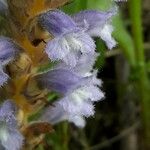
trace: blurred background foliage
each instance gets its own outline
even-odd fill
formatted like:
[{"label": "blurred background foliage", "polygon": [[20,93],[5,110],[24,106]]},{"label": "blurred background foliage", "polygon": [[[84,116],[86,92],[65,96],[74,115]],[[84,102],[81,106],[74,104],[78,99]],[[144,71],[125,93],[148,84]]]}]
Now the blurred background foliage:
[{"label": "blurred background foliage", "polygon": [[99,71],[99,76],[103,81],[103,90],[105,93],[105,99],[96,105],[96,113],[94,117],[87,120],[87,126],[83,129],[79,129],[72,125],[65,122],[60,124],[55,127],[55,131],[49,135],[46,136],[44,146],[40,146],[36,149],[43,150],[47,149],[58,150],[136,150],[140,149],[145,150],[149,150],[150,142],[150,86],[149,82],[150,64],[149,57],[150,59],[150,54],[148,50],[150,49],[150,34],[149,30],[150,22],[150,5],[149,0],[142,0],[142,4],[140,0],[121,1],[105,0],[73,0],[61,9],[70,15],[86,9],[107,10],[118,5],[118,14],[113,19],[114,30],[113,35],[118,43],[116,48],[110,51],[106,47],[104,43],[100,39],[96,39],[97,50],[100,54],[95,66]]}]

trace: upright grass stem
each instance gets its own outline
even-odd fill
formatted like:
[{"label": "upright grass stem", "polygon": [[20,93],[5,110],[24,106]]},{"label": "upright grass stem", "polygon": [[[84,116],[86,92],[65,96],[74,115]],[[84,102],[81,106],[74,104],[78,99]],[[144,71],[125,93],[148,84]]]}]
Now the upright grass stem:
[{"label": "upright grass stem", "polygon": [[146,147],[145,149],[149,149],[150,147],[150,141],[149,143],[150,137],[150,94],[149,83],[145,65],[146,64],[145,59],[144,47],[143,45],[142,26],[141,0],[130,0],[129,3],[129,7],[132,24],[132,27],[134,39],[136,59],[136,63],[138,67],[139,75],[139,81],[138,81],[140,93],[141,95],[141,102],[142,110],[141,114],[143,123],[144,133],[144,143]]}]

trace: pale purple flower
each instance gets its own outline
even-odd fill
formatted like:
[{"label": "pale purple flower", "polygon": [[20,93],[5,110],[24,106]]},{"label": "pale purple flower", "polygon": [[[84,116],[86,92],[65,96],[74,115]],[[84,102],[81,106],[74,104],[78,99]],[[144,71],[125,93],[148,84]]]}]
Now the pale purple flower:
[{"label": "pale purple flower", "polygon": [[59,103],[54,103],[53,106],[48,106],[44,111],[42,115],[39,120],[42,121],[52,123],[50,124],[54,125],[61,122],[66,120],[73,123],[78,127],[82,128],[84,127],[86,123],[85,122],[85,118],[83,116],[75,115],[68,114],[64,109]]},{"label": "pale purple flower", "polygon": [[[85,94],[81,95],[83,93],[79,93],[79,89],[78,91],[76,91],[67,96],[66,96],[58,101],[56,101],[60,104],[58,105],[61,105],[67,114],[70,115],[76,116],[76,115],[87,117],[93,116],[95,112],[94,107],[94,105],[92,101],[89,100],[91,99],[86,99],[83,97],[84,95]],[[86,98],[88,98],[87,96]]]},{"label": "pale purple flower", "polygon": [[94,72],[94,76],[92,73],[88,74],[88,76],[80,76],[76,73],[69,70],[57,69],[56,70],[52,70],[48,72],[37,77],[37,78],[41,85],[51,91],[55,91],[60,93],[64,96],[54,104],[56,105],[56,104],[61,106],[67,114],[67,116],[73,115],[74,116],[83,116],[87,117],[95,115],[94,114],[94,107],[93,103],[96,101],[100,100],[104,95],[102,91],[97,87],[101,85],[101,81],[97,79],[95,74]]},{"label": "pale purple flower", "polygon": [[104,96],[103,92],[99,89],[97,85],[101,85],[101,81],[96,78],[95,75],[92,75],[94,76],[87,80],[86,79],[87,83],[82,85],[75,89],[66,94],[65,96],[54,103],[53,102],[52,106],[47,107],[45,111],[43,113],[40,119],[43,121],[45,121],[49,122],[53,124],[56,124],[62,121],[67,120],[70,122],[74,123],[76,126],[80,127],[84,127],[85,125],[85,117],[93,116],[94,114],[94,106],[93,104],[94,102],[99,100],[104,97]]},{"label": "pale purple flower", "polygon": [[114,47],[116,44],[115,40],[113,39],[111,35],[113,31],[113,27],[110,24],[111,19],[116,13],[116,8],[114,8],[110,10],[105,12],[100,11],[96,10],[86,10],[81,12],[77,14],[72,17],[74,21],[78,24],[78,28],[79,27],[86,31],[90,36],[95,37],[99,37],[106,42],[106,44],[110,49]]},{"label": "pale purple flower", "polygon": [[92,38],[87,34],[82,29],[78,27],[71,17],[62,12],[58,10],[53,10],[43,14],[39,17],[39,21],[43,28],[47,30],[49,32],[54,36],[54,39],[51,40],[47,43],[46,48],[46,52],[52,61],[61,60],[66,63],[66,64],[71,66],[75,66],[78,60],[78,53],[86,54],[90,53],[94,53],[95,49],[95,44]]},{"label": "pale purple flower", "polygon": [[83,55],[79,54],[78,56],[78,60],[76,66],[70,68],[69,66],[62,62],[57,64],[55,67],[56,68],[60,69],[62,68],[67,69],[69,68],[70,70],[83,77],[88,76],[86,75],[90,74],[91,71],[93,71],[93,68],[96,60],[99,54],[97,53],[90,53],[88,54]]},{"label": "pale purple flower", "polygon": [[55,69],[51,70],[36,77],[42,87],[46,88],[50,90],[58,92],[62,94],[66,94],[73,90],[82,84],[84,84],[86,79],[78,75],[74,72],[68,69]]},{"label": "pale purple flower", "polygon": [[97,78],[98,82],[99,83],[95,83],[95,77],[91,77],[91,76],[87,78],[86,79],[86,83],[85,81],[84,85],[79,86],[75,89],[69,93],[68,93],[62,98],[57,102],[64,108],[64,110],[70,114],[75,115],[79,115],[87,117],[95,115],[94,114],[94,107],[93,103],[96,101],[97,101],[101,100],[104,96],[103,92],[99,89],[98,84],[100,85],[99,81]]},{"label": "pale purple flower", "polygon": [[4,74],[4,70],[3,70],[7,64],[8,64],[15,59],[16,56],[19,51],[20,50],[21,50],[18,45],[15,44],[11,39],[4,37],[0,37],[0,86],[1,86],[7,81],[8,77],[8,76],[5,72]]},{"label": "pale purple flower", "polygon": [[6,100],[0,107],[0,139],[1,147],[2,147],[7,150],[20,150],[21,147],[23,142],[23,137],[19,131],[18,129],[16,117],[15,118],[16,112],[17,110],[15,105],[12,101],[8,100]]}]

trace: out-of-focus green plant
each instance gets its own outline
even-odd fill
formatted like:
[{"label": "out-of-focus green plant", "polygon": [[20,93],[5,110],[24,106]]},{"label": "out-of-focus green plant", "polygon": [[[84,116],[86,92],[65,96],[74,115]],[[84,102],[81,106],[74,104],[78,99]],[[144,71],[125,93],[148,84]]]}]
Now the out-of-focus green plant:
[{"label": "out-of-focus green plant", "polygon": [[139,90],[141,95],[141,99],[142,113],[141,113],[143,124],[142,124],[144,128],[144,141],[145,149],[150,149],[150,95],[149,80],[147,74],[146,66],[145,55],[143,40],[142,29],[142,6],[142,1],[140,0],[130,0],[129,3],[129,7],[132,24],[132,26],[133,36],[136,53],[136,64],[138,69],[139,77]]},{"label": "out-of-focus green plant", "polygon": [[[146,147],[149,148],[150,146],[150,141],[149,143],[150,137],[150,110],[149,112],[150,105],[150,98],[149,91],[150,93],[149,85],[149,81],[147,75],[145,63],[145,56],[143,42],[142,29],[142,25],[141,4],[141,0],[130,0],[129,3],[129,7],[132,25],[133,33],[133,38],[131,38],[131,37],[124,27],[122,19],[120,14],[113,20],[114,28],[115,28],[114,32],[114,36],[118,42],[118,43],[127,59],[133,70],[132,74],[135,69],[135,74],[138,74],[139,88],[141,95],[140,100],[141,98],[143,126],[145,131],[144,137],[145,135],[144,142]],[[87,7],[89,8],[106,9],[111,6],[110,5],[110,0],[104,0],[106,1],[100,0],[89,1],[87,3]]]}]

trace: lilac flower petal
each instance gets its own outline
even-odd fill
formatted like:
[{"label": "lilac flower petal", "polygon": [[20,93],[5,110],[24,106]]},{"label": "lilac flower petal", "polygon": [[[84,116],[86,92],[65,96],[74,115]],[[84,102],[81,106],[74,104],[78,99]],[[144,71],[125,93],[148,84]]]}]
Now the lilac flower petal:
[{"label": "lilac flower petal", "polygon": [[106,42],[106,46],[107,45],[109,49],[112,49],[116,44],[115,40],[111,37],[112,31],[113,31],[113,27],[107,23],[110,22],[111,18],[115,15],[117,11],[116,8],[114,8],[106,12],[97,11],[95,10],[83,11],[79,13],[74,16],[73,17],[73,18],[80,28],[83,28],[90,36],[95,37],[99,37]]},{"label": "lilac flower petal", "polygon": [[85,121],[84,117],[75,115],[71,115],[66,112],[65,111],[62,106],[58,103],[54,103],[53,106],[51,106],[47,107],[40,118],[40,121],[47,122],[48,122],[54,125],[63,121],[68,120],[68,121],[73,123],[78,127],[83,128],[85,125]]},{"label": "lilac flower petal", "polygon": [[10,39],[5,37],[0,36],[0,86],[1,86],[7,81],[8,77],[8,75],[4,73],[3,68],[9,63],[14,60],[16,56],[21,50],[21,48],[15,43]]},{"label": "lilac flower petal", "polygon": [[73,95],[67,96],[64,98],[58,101],[58,102],[68,114],[73,115],[79,115],[87,117],[95,115],[94,114],[94,108],[93,104],[89,101],[82,101],[81,97],[80,96],[76,94],[71,94]]},{"label": "lilac flower petal", "polygon": [[0,62],[2,66],[7,65],[9,62],[13,60],[16,55],[21,49],[22,48],[18,48],[20,47],[14,43],[11,39],[4,37],[0,37]]},{"label": "lilac flower petal", "polygon": [[93,75],[91,74],[85,77],[79,76],[73,72],[69,70],[61,69],[56,69],[50,71],[45,74],[40,75],[39,80],[41,82],[42,86],[49,89],[49,90],[53,90],[61,93],[64,94],[64,97],[59,100],[58,102],[63,108],[66,113],[67,111],[67,114],[76,115],[80,115],[88,117],[93,115],[94,113],[94,109],[93,102],[96,101],[100,100],[104,95],[101,91],[97,86],[99,84],[101,84],[101,81],[96,78],[96,76],[95,71]]},{"label": "lilac flower petal", "polygon": [[57,103],[56,105],[55,102],[52,106],[48,106],[44,111],[41,117],[40,118],[41,122],[42,121],[50,122],[52,124],[56,124],[62,121],[67,120],[67,115],[62,107],[62,106]]},{"label": "lilac flower petal", "polygon": [[[72,90],[68,92],[63,96],[65,97],[61,98],[57,101],[51,106],[47,108],[47,109],[43,114],[41,118],[42,121],[46,120],[51,123],[54,124],[58,123],[64,120],[69,120],[67,121],[72,122],[76,125],[80,127],[83,127],[85,124],[84,117],[89,117],[94,115],[94,106],[93,102],[98,101],[102,98],[104,97],[104,95],[102,91],[98,88],[98,84],[101,84],[101,81],[96,78],[96,72],[94,72],[94,74],[84,78],[86,78],[85,82],[84,80],[84,85],[82,82]],[[65,83],[64,81],[63,85]]]},{"label": "lilac flower petal", "polygon": [[74,67],[76,64],[78,60],[78,55],[76,54],[81,53],[86,54],[90,53],[94,53],[95,49],[95,44],[93,40],[89,35],[84,33],[81,30],[79,33],[79,31],[75,33],[74,32],[72,33],[64,34],[64,35],[57,38],[52,39],[54,40],[49,41],[46,47],[46,53],[47,53],[49,57],[52,61],[61,60],[67,64],[68,65],[72,67]]},{"label": "lilac flower petal", "polygon": [[104,94],[98,87],[93,85],[88,85],[90,86],[85,86],[82,88],[80,88],[81,95],[82,93],[86,93],[85,99],[86,97],[92,101],[98,101],[102,99],[103,97],[104,99]]},{"label": "lilac flower petal", "polygon": [[8,100],[4,101],[4,102],[0,107],[0,122],[3,121],[1,122],[6,122],[8,127],[11,129],[12,128],[16,128],[17,124],[15,116],[16,114],[16,109],[17,109],[15,105],[12,101]]},{"label": "lilac flower petal", "polygon": [[3,147],[7,150],[19,150],[21,148],[23,141],[23,137],[18,130],[16,117],[15,117],[17,109],[15,105],[12,101],[8,100],[6,100],[0,107],[0,140]]},{"label": "lilac flower petal", "polygon": [[4,85],[7,81],[9,77],[6,73],[5,74],[1,68],[0,70],[0,87]]},{"label": "lilac flower petal", "polygon": [[92,10],[88,10],[82,11],[79,13],[78,13],[72,17],[74,21],[78,24],[79,27],[84,29],[88,31],[95,29],[93,28],[101,27],[107,23],[111,18],[113,16],[116,14],[116,8],[114,8],[110,10],[105,12],[104,11]]},{"label": "lilac flower petal", "polygon": [[20,150],[22,146],[23,142],[23,138],[24,139],[22,135],[21,136],[20,132],[17,131],[19,130],[12,130],[14,131],[10,131],[9,135],[6,141],[2,141],[2,145],[4,146],[6,150]]},{"label": "lilac flower petal", "polygon": [[44,28],[54,35],[54,36],[58,36],[76,28],[76,25],[72,18],[70,17],[66,14],[61,11],[57,10],[52,10],[43,14],[39,17],[39,21],[43,28]]},{"label": "lilac flower petal", "polygon": [[[83,54],[79,53],[74,56],[78,57],[75,59],[79,61],[74,61],[74,58],[71,56],[72,59],[68,59],[71,61],[72,60],[71,64],[72,63],[76,63],[76,65],[72,65],[72,67],[69,66],[71,65],[67,65],[68,63],[67,61],[66,63],[62,62],[59,63],[54,67],[58,69],[62,68],[67,69],[70,67],[70,71],[71,70],[79,75],[83,76],[83,77],[92,71],[96,60],[99,54],[97,53],[90,53],[82,55]],[[69,54],[68,58],[70,56]]]},{"label": "lilac flower petal", "polygon": [[88,54],[82,55],[79,57],[77,65],[72,69],[77,73],[81,74],[82,75],[86,75],[86,73],[88,73],[92,71],[93,69],[93,67],[95,63],[96,59],[98,55],[97,53],[92,54],[94,53],[90,53]]},{"label": "lilac flower petal", "polygon": [[86,122],[84,117],[75,115],[76,116],[70,116],[68,120],[70,120],[68,121],[74,123],[77,127],[81,128],[85,127]]},{"label": "lilac flower petal", "polygon": [[101,80],[97,78],[97,70],[93,70],[93,72],[88,73],[86,77],[88,78],[87,83],[86,87],[87,86],[94,85],[100,87],[101,87],[102,83],[102,81]]},{"label": "lilac flower petal", "polygon": [[49,88],[47,89],[51,90],[62,93],[62,94],[66,94],[69,91],[73,89],[79,85],[83,79],[81,77],[69,70],[63,69],[55,69],[41,75],[37,76],[38,81],[39,81],[42,86],[42,87]]},{"label": "lilac flower petal", "polygon": [[112,35],[111,35],[113,31],[113,27],[111,25],[107,25],[107,24],[101,29],[103,30],[97,31],[97,33],[95,35],[99,33],[98,37],[99,36],[103,41],[105,41],[108,48],[111,49],[116,45],[116,41],[113,39]]},{"label": "lilac flower petal", "polygon": [[67,93],[64,98],[60,99],[58,102],[68,114],[75,115],[79,115],[87,117],[94,115],[94,107],[93,102],[101,100],[104,96],[103,92],[98,88],[98,84],[101,84],[101,81],[96,78],[95,74],[94,74],[84,78],[86,79],[83,85],[81,82],[80,86],[77,87],[73,90]]},{"label": "lilac flower petal", "polygon": [[95,51],[96,46],[93,39],[87,34],[83,33],[81,34],[79,34],[79,36],[77,38],[82,44],[81,52],[84,54],[90,53],[94,53]]},{"label": "lilac flower petal", "polygon": [[67,66],[66,68],[71,68],[75,66],[76,66],[78,60],[78,56],[76,52],[70,52],[67,56],[66,54],[66,58],[65,56],[63,60]]},{"label": "lilac flower petal", "polygon": [[46,52],[51,60],[54,61],[62,59],[69,53],[69,46],[67,42],[64,38],[55,38],[50,41],[48,43],[46,47]]}]

